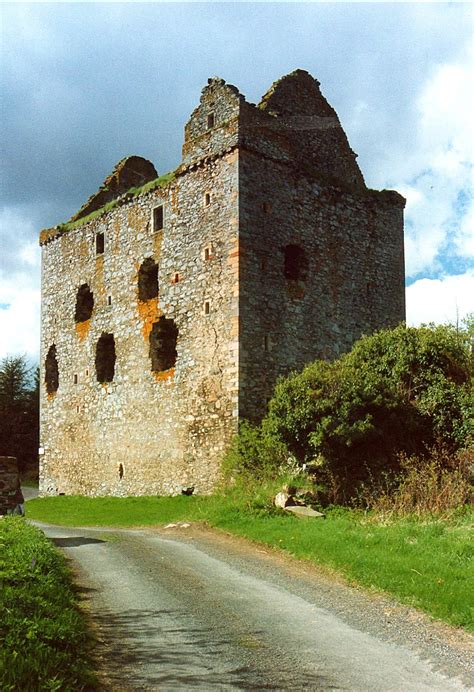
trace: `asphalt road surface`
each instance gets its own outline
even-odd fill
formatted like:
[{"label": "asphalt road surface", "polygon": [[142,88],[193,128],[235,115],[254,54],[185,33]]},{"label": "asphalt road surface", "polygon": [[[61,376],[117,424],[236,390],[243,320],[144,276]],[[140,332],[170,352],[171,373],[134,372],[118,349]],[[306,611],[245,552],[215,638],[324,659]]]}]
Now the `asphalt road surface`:
[{"label": "asphalt road surface", "polygon": [[227,536],[194,526],[155,530],[70,529],[38,524],[73,562],[86,608],[90,611],[98,638],[98,659],[110,690],[400,690],[457,690],[474,688],[470,659],[473,639],[467,634],[437,623],[389,598],[352,588],[312,567]]}]

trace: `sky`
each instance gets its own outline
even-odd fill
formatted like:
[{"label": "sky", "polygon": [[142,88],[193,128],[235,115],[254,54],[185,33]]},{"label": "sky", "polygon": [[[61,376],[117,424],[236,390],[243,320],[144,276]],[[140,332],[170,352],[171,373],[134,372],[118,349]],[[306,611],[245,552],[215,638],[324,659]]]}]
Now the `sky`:
[{"label": "sky", "polygon": [[121,158],[135,153],[152,161],[161,175],[180,163],[184,127],[209,76],[219,76],[238,87],[250,102],[257,102],[275,80],[299,67],[320,80],[322,92],[337,112],[369,187],[395,189],[408,198],[405,213],[407,324],[458,322],[474,309],[474,213],[473,190],[474,152],[473,132],[474,112],[474,8],[470,3],[173,3],[1,3],[1,118],[2,174],[0,213],[0,356],[25,353],[32,362],[38,359],[40,310],[40,267],[39,230],[67,220],[99,186]]}]

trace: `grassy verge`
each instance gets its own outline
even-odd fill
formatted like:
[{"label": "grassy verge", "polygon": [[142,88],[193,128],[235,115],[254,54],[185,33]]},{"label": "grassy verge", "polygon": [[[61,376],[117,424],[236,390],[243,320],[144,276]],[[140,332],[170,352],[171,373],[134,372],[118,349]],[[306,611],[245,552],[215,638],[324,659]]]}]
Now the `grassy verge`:
[{"label": "grassy verge", "polygon": [[63,557],[44,536],[41,532],[18,517],[8,517],[0,520],[0,642],[0,688],[5,691],[23,690],[74,690],[93,689],[95,682],[87,666],[88,636],[82,617],[78,611],[75,597],[71,589],[70,574]]},{"label": "grassy verge", "polygon": [[27,504],[28,517],[35,519],[70,526],[105,526],[118,527],[149,526],[184,520],[205,522],[210,525],[284,551],[294,556],[336,569],[354,583],[392,593],[406,604],[421,608],[435,617],[474,631],[470,584],[473,577],[471,560],[474,550],[471,539],[472,511],[467,510],[444,519],[434,515],[383,521],[375,516],[354,511],[337,509],[328,512],[325,519],[301,519],[269,508],[264,494],[250,497],[236,491],[232,494],[215,495],[210,497],[155,497],[105,498],[59,497],[32,500]]}]

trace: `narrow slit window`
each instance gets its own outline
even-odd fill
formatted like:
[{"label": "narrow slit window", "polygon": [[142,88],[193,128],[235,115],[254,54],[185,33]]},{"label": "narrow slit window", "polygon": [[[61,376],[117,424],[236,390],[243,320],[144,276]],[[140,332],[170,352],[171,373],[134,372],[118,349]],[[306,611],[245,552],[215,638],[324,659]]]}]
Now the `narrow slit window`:
[{"label": "narrow slit window", "polygon": [[204,250],[204,258],[206,261],[210,259],[211,255],[211,251],[210,247],[206,247]]},{"label": "narrow slit window", "polygon": [[108,296],[107,302],[108,306],[111,306],[112,304],[112,297],[110,296]]},{"label": "narrow slit window", "polygon": [[105,238],[104,233],[97,233],[95,238],[96,246],[96,255],[100,255],[104,253],[105,245]]},{"label": "narrow slit window", "polygon": [[204,204],[206,207],[210,205],[211,200],[211,196],[210,193],[205,193],[204,202]]},{"label": "narrow slit window", "polygon": [[205,301],[204,304],[204,313],[205,315],[209,315],[210,313],[210,303],[209,301]]},{"label": "narrow slit window", "polygon": [[76,374],[74,374],[74,384],[78,384],[78,375]]},{"label": "narrow slit window", "polygon": [[153,231],[156,232],[163,229],[164,221],[164,215],[163,204],[153,209]]},{"label": "narrow slit window", "polygon": [[212,112],[207,115],[207,129],[212,129],[215,125],[215,116],[213,112]]},{"label": "narrow slit window", "polygon": [[174,283],[178,283],[180,279],[180,277],[179,273],[175,273],[174,279]]}]

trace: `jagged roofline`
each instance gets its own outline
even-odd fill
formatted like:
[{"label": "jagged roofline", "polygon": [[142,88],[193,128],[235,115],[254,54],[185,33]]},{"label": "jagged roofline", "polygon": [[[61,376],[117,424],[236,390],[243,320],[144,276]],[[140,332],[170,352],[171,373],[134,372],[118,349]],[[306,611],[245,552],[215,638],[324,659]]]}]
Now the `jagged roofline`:
[{"label": "jagged roofline", "polygon": [[[338,117],[336,112],[321,93],[320,88],[320,82],[314,78],[305,70],[297,69],[274,82],[264,95],[258,105],[259,109],[278,115],[316,115],[322,117]],[[295,89],[298,93],[294,94]]]},{"label": "jagged roofline", "polygon": [[[274,81],[256,106],[260,110],[270,112],[275,115],[296,114],[318,115],[322,117],[337,117],[337,113],[322,94],[320,90],[320,82],[305,70],[297,69],[285,75]],[[203,95],[209,88],[224,87],[229,90],[242,101],[246,101],[246,97],[239,90],[236,86],[228,83],[222,78],[217,75],[208,79],[208,83],[202,90]],[[297,87],[299,96],[293,99],[290,92]],[[301,112],[306,109],[307,113]]]},{"label": "jagged roofline", "polygon": [[139,156],[131,156],[123,158],[119,161],[110,175],[105,180],[97,192],[92,195],[74,216],[71,217],[70,222],[73,222],[87,216],[92,212],[100,208],[104,205],[123,194],[133,187],[137,187],[157,178],[158,174],[153,164],[148,160]]}]

